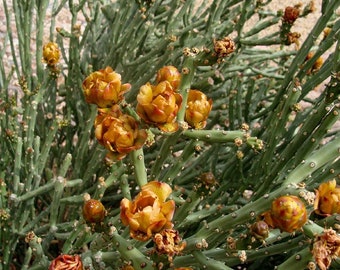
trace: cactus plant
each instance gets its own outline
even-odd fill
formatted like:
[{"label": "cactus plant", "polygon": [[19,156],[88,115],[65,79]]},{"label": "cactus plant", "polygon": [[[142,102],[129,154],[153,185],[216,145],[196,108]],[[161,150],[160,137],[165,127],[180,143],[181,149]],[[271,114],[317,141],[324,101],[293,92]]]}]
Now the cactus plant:
[{"label": "cactus plant", "polygon": [[[0,64],[0,269],[260,269],[338,269],[340,264],[339,207],[338,188],[340,168],[339,149],[340,37],[339,0],[322,0],[321,14],[305,40],[300,40],[300,33],[292,32],[296,20],[302,20],[315,9],[313,2],[276,11],[267,7],[271,0],[191,1],[172,0],[150,1],[41,0],[37,1],[2,1],[1,9],[6,19],[6,34],[0,37],[3,41]],[[61,11],[69,15],[69,25],[62,27],[56,22]]]}]

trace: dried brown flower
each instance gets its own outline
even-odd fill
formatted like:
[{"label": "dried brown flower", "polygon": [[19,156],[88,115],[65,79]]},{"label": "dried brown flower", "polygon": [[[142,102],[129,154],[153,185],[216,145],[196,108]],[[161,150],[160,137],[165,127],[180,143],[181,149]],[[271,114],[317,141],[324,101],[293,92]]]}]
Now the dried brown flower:
[{"label": "dried brown flower", "polygon": [[289,24],[293,24],[299,16],[300,14],[300,10],[296,7],[288,6],[287,8],[286,6],[283,17],[283,21]]},{"label": "dried brown flower", "polygon": [[49,270],[83,270],[83,264],[79,255],[73,255],[75,256],[64,254],[66,255],[60,255],[52,261],[49,267]]},{"label": "dried brown flower", "polygon": [[323,233],[323,234],[317,236],[315,237],[313,246],[312,253],[315,260],[321,270],[326,270],[330,266],[332,259],[334,259],[340,256],[340,236],[332,229],[325,229]]},{"label": "dried brown flower", "polygon": [[187,243],[183,242],[177,230],[171,229],[165,229],[160,232],[155,234],[153,238],[153,240],[155,244],[155,251],[159,254],[166,254],[168,257],[169,262],[172,262],[174,256],[177,255],[185,248],[186,244]]},{"label": "dried brown flower", "polygon": [[213,41],[214,45],[214,50],[218,58],[223,58],[235,51],[235,44],[233,40],[229,37],[225,37],[221,40],[215,40]]}]

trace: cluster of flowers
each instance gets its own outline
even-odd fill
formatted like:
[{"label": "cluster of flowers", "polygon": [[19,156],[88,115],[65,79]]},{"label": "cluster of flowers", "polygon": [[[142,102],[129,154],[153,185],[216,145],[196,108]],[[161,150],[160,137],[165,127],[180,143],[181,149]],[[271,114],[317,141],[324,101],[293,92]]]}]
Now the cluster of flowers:
[{"label": "cluster of flowers", "polygon": [[[262,214],[264,220],[271,228],[278,228],[282,231],[291,233],[301,228],[307,221],[307,211],[305,206],[301,199],[296,196],[290,195],[284,195],[274,200],[272,203],[271,209]],[[335,214],[340,214],[340,187],[336,185],[336,181],[334,178],[333,180],[320,184],[317,190],[315,190],[314,211],[318,216],[329,216]]]},{"label": "cluster of flowers", "polygon": [[[291,195],[283,195],[272,201],[271,209],[261,214],[261,218],[250,227],[251,234],[256,238],[263,241],[269,234],[269,228],[277,228],[284,232],[292,233],[297,230],[301,230],[308,220],[307,215],[307,210],[305,205],[299,197]],[[312,251],[314,258],[320,269],[328,269],[331,263],[332,259],[336,258],[340,256],[340,236],[336,234],[332,229],[323,231],[325,232],[315,238]],[[337,186],[335,178],[333,180],[320,184],[317,190],[315,190],[314,213],[320,216],[330,216],[334,214],[340,214],[340,186]]]},{"label": "cluster of flowers", "polygon": [[124,100],[124,94],[132,88],[129,83],[122,84],[121,79],[121,75],[113,71],[112,67],[105,67],[107,68],[91,73],[83,82],[83,91],[87,102],[98,106],[98,113],[94,123],[95,129],[95,136],[99,143],[109,150],[108,158],[115,160],[121,159],[133,150],[138,149],[143,145],[147,138],[147,132],[143,129],[139,129],[137,120],[128,114],[123,113],[119,105]]},{"label": "cluster of flowers", "polygon": [[[95,121],[95,135],[99,142],[101,144],[109,150],[108,158],[111,160],[119,160],[125,157],[128,152],[141,148],[147,139],[147,133],[145,129],[140,129],[138,121],[130,115],[123,113],[119,105],[124,100],[124,95],[132,86],[128,83],[122,84],[121,79],[121,75],[117,73],[110,67],[92,73],[84,80],[82,85],[86,101],[89,103],[98,105],[98,115]],[[145,124],[156,127],[165,132],[175,132],[178,128],[178,124],[176,121],[177,115],[182,103],[182,97],[178,92],[181,76],[180,72],[174,66],[166,66],[157,71],[156,82],[156,86],[148,82],[141,87],[137,96],[137,102],[136,112]],[[207,96],[200,91],[196,90],[189,90],[185,119],[191,127],[198,129],[204,128],[206,124],[207,119],[212,107],[212,99],[208,100]]]},{"label": "cluster of flowers", "polygon": [[[172,219],[175,211],[175,202],[172,200],[166,200],[172,192],[171,187],[165,183],[157,181],[151,181],[141,187],[141,190],[132,201],[125,198],[122,199],[120,206],[121,212],[120,216],[123,224],[130,227],[130,235],[131,237],[140,241],[147,241],[153,236],[159,239],[155,242],[159,242],[160,235],[154,235],[165,229],[165,237],[169,236],[178,238],[177,233],[173,230],[171,230],[173,227]],[[83,208],[83,216],[86,222],[91,223],[101,223],[104,219],[106,215],[106,210],[102,203],[98,200],[85,198],[85,202]]]}]

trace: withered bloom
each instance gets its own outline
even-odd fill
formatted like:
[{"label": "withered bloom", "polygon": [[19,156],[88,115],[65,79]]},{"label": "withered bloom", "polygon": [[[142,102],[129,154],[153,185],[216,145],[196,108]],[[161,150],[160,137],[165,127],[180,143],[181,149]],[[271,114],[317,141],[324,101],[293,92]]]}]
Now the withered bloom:
[{"label": "withered bloom", "polygon": [[60,57],[61,54],[57,43],[51,42],[49,42],[43,46],[43,60],[48,66],[52,67],[58,64]]},{"label": "withered bloom", "polygon": [[316,191],[315,189],[316,197],[314,203],[314,208],[316,213],[323,216],[328,216],[334,214],[340,214],[340,187],[336,185],[336,181],[334,178],[333,180],[320,184],[320,185]]},{"label": "withered bloom", "polygon": [[231,38],[227,37],[225,37],[221,40],[215,40],[213,41],[214,45],[214,52],[215,52],[217,57],[219,58],[223,58],[234,52],[236,47],[234,42]]},{"label": "withered bloom", "polygon": [[322,235],[317,235],[314,241],[312,252],[314,258],[316,262],[321,270],[325,270],[328,269],[331,264],[331,261],[336,258],[340,256],[340,237],[334,230],[330,229],[325,229]]},{"label": "withered bloom", "polygon": [[121,202],[120,207],[121,211],[120,215],[122,222],[125,226],[130,226],[130,236],[135,239],[142,241],[146,241],[151,238],[153,234],[159,232],[163,229],[169,229],[173,227],[172,220],[175,208],[175,202],[172,200],[166,201],[167,197],[171,194],[172,190],[168,184],[156,181],[151,181],[142,187],[139,193],[132,202],[125,197]]},{"label": "withered bloom", "polygon": [[49,267],[49,270],[83,270],[83,264],[79,255],[73,255],[75,256],[69,255],[60,255],[52,261]]},{"label": "withered bloom", "polygon": [[178,128],[178,124],[176,121],[177,114],[182,102],[182,96],[174,91],[168,81],[163,81],[154,86],[149,83],[141,86],[137,99],[138,102],[136,110],[138,114],[145,122],[156,126],[160,129],[165,132],[175,132]]},{"label": "withered bloom", "polygon": [[271,209],[263,214],[264,220],[268,225],[274,228],[278,228],[282,231],[286,232],[291,233],[300,228],[307,222],[307,212],[306,208],[304,204],[298,197],[291,195],[285,195],[287,196],[282,196],[274,200],[272,203]]},{"label": "withered bloom", "polygon": [[301,36],[301,34],[297,32],[289,32],[288,34],[287,32],[285,43],[287,45],[296,44],[296,45],[298,48],[300,44],[299,39]]},{"label": "withered bloom", "polygon": [[187,105],[187,107],[185,113],[185,120],[188,124],[196,129],[203,129],[206,125],[206,121],[212,108],[212,100],[207,98],[205,94],[200,91],[196,90],[190,90],[188,94]]},{"label": "withered bloom", "polygon": [[285,8],[284,14],[282,20],[287,23],[292,25],[296,20],[299,16],[300,15],[300,11],[298,7],[293,7],[289,6]]},{"label": "withered bloom", "polygon": [[138,149],[142,147],[147,138],[147,132],[143,129],[139,129],[137,121],[130,115],[124,114],[120,110],[118,104],[111,107],[113,108],[108,108],[98,109],[98,114],[95,120],[95,135],[99,142],[101,144],[109,150],[110,150],[110,158],[112,159],[119,160],[125,157],[129,153],[134,150]]},{"label": "withered bloom", "polygon": [[86,101],[87,102],[92,104],[96,104],[100,108],[109,107],[122,101],[124,97],[123,96],[131,87],[129,83],[123,84],[121,82],[121,75],[113,71],[112,67],[106,67],[106,68],[92,73],[84,80],[82,86]]},{"label": "withered bloom", "polygon": [[172,262],[174,256],[180,254],[185,247],[186,243],[182,241],[181,237],[179,235],[178,231],[173,229],[165,229],[154,235],[153,240],[155,244],[155,251],[159,254],[166,254],[168,257],[169,262]]},{"label": "withered bloom", "polygon": [[173,90],[176,91],[180,83],[181,77],[181,75],[177,68],[173,66],[165,66],[158,70],[156,78],[157,83],[159,83],[163,81],[168,81],[172,87]]}]

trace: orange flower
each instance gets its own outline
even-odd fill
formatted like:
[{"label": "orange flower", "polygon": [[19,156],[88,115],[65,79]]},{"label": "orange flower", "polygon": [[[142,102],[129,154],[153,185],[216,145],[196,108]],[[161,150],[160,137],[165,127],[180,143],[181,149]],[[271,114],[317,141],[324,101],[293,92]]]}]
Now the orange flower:
[{"label": "orange flower", "polygon": [[92,199],[85,201],[85,202],[83,206],[83,216],[86,221],[92,223],[99,223],[103,221],[105,217],[106,213],[105,207],[103,205],[100,201],[93,199]]},{"label": "orange flower", "polygon": [[190,90],[188,94],[187,106],[185,114],[185,121],[189,123],[188,124],[196,129],[203,129],[206,125],[206,121],[212,108],[212,100],[210,99],[208,100],[206,95],[200,91],[196,90]]},{"label": "orange flower", "polygon": [[181,75],[177,68],[173,66],[165,66],[158,70],[156,78],[157,83],[159,83],[163,81],[168,81],[172,87],[174,91],[177,90],[178,87],[180,83],[181,77]]},{"label": "orange flower", "polygon": [[264,217],[264,221],[270,226],[274,228],[278,228],[282,231],[288,232],[290,233],[300,228],[306,223],[307,219],[307,213],[306,208],[304,204],[298,197],[291,195],[285,195],[287,196],[282,196],[273,201],[270,211],[265,212],[262,216]]},{"label": "orange flower", "polygon": [[49,267],[49,270],[83,270],[83,265],[81,259],[79,255],[73,255],[75,256],[69,255],[60,255],[52,261]]},{"label": "orange flower", "polygon": [[172,190],[168,184],[156,181],[151,181],[142,187],[142,189],[132,202],[126,198],[122,200],[120,205],[121,211],[120,215],[122,222],[125,226],[130,226],[130,236],[135,239],[142,241],[146,241],[151,238],[153,234],[165,229],[169,229],[173,227],[173,225],[171,221],[175,210],[175,202],[172,200],[166,201],[166,198],[171,194]]},{"label": "orange flower", "polygon": [[106,67],[106,68],[92,73],[84,80],[82,85],[86,101],[87,102],[92,104],[96,104],[99,108],[109,107],[120,102],[123,98],[123,94],[131,88],[131,84],[121,84],[121,75],[113,71],[112,67]]},{"label": "orange flower", "polygon": [[321,184],[315,192],[316,192],[316,198],[314,202],[314,208],[316,213],[320,215],[327,216],[337,213],[338,214],[340,214],[340,187],[336,185],[336,181],[334,178],[333,180]]},{"label": "orange flower", "polygon": [[107,149],[111,151],[110,154],[111,159],[119,160],[126,156],[126,154],[134,150],[138,149],[142,147],[147,138],[147,134],[145,130],[138,129],[138,125],[136,120],[131,116],[122,113],[120,110],[118,105],[115,105],[110,108],[98,109],[98,113],[97,117],[95,121],[95,135],[98,140],[100,144],[104,145]]},{"label": "orange flower", "polygon": [[53,42],[49,42],[43,46],[43,57],[44,63],[45,61],[47,65],[52,67],[54,66],[59,62],[60,58],[60,51],[58,47],[58,44]]},{"label": "orange flower", "polygon": [[146,122],[150,124],[156,125],[160,130],[167,132],[175,132],[178,128],[178,124],[176,121],[176,117],[182,101],[182,96],[179,94],[173,91],[171,86],[168,81],[163,81],[158,84],[154,86],[149,83],[141,87],[138,95],[137,96],[137,100],[138,102],[136,110],[139,116]]}]

